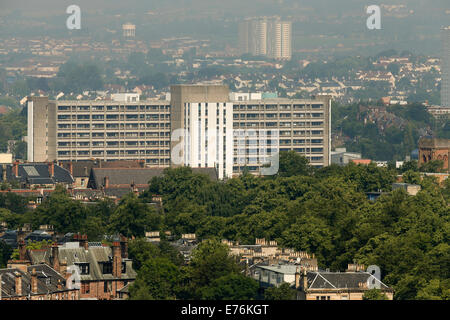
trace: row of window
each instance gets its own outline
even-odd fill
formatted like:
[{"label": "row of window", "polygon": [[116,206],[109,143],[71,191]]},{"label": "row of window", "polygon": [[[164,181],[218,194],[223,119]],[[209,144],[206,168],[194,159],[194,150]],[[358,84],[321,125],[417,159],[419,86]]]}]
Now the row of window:
[{"label": "row of window", "polygon": [[61,121],[76,120],[83,121],[87,121],[91,119],[94,121],[109,120],[119,120],[134,121],[143,120],[148,121],[169,120],[170,118],[170,114],[162,115],[164,114],[127,114],[123,115],[115,114],[107,114],[106,117],[102,114],[84,115],[69,115],[59,114],[57,119]]},{"label": "row of window", "polygon": [[244,113],[238,114],[240,113],[235,113],[233,116],[234,119],[262,119],[267,118],[274,119],[279,117],[280,118],[319,118],[324,117],[324,113],[293,113],[295,114],[289,113],[279,113],[281,114],[273,113],[260,114],[254,113],[255,114]]},{"label": "row of window", "polygon": [[124,132],[106,132],[106,136],[104,132],[91,133],[83,133],[79,132],[75,133],[69,133],[59,132],[57,136],[60,138],[88,138],[92,137],[93,138],[114,137],[170,137],[170,132],[128,132],[122,133]]},{"label": "row of window", "polygon": [[58,129],[64,130],[77,129],[91,129],[89,128],[96,129],[133,129],[133,128],[138,129],[147,129],[170,128],[170,123],[152,123],[130,124],[106,123],[106,125],[102,123],[94,124],[93,123],[91,127],[89,124],[81,124],[58,124]]},{"label": "row of window", "polygon": [[130,110],[130,111],[135,110],[144,110],[159,111],[170,110],[170,106],[168,105],[129,105],[125,106],[121,105],[106,106],[106,110],[104,106],[74,106],[60,105],[58,107],[58,111],[88,111],[92,110],[93,111],[101,111],[105,110],[109,111]]},{"label": "row of window", "polygon": [[290,122],[280,122],[279,124],[276,122],[260,122],[262,123],[256,122],[239,122],[241,123],[234,122],[233,125],[234,128],[245,127],[264,127],[264,125],[267,127],[272,127],[274,128],[278,127],[282,128],[289,127],[314,127],[323,126],[323,121],[307,122],[294,122],[288,121]]},{"label": "row of window", "polygon": [[[77,151],[72,151],[72,156],[73,155],[85,156],[96,155],[96,156],[103,155],[117,155],[121,154],[126,155],[146,155],[144,154],[151,155],[169,155],[171,150],[120,150],[122,151],[116,150],[107,150],[106,153],[102,150],[94,150],[90,152],[91,151],[85,150],[79,150]],[[58,156],[70,156],[71,152],[69,151],[65,151],[61,150],[59,151],[58,152]]]},{"label": "row of window", "polygon": [[58,147],[86,147],[90,145],[94,147],[113,146],[150,146],[154,147],[165,146],[169,146],[171,142],[167,141],[113,141],[109,141],[103,142],[103,141],[85,142],[81,141],[77,142],[67,142],[62,141],[58,142]]},{"label": "row of window", "polygon": [[294,104],[292,105],[288,104],[274,105],[270,104],[264,105],[248,105],[244,104],[242,105],[235,105],[233,106],[233,110],[289,110],[310,109],[319,109],[323,108],[323,104],[314,104],[310,105],[304,104]]}]

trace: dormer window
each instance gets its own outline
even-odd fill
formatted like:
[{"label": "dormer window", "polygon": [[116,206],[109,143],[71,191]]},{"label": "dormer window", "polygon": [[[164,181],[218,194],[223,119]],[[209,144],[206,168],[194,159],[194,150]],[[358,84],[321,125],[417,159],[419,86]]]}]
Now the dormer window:
[{"label": "dormer window", "polygon": [[113,266],[112,267],[112,262],[105,262],[101,265],[103,265],[103,274],[112,274]]},{"label": "dormer window", "polygon": [[90,268],[89,263],[78,263],[77,265],[79,268],[81,276],[82,275],[86,275],[90,274]]}]

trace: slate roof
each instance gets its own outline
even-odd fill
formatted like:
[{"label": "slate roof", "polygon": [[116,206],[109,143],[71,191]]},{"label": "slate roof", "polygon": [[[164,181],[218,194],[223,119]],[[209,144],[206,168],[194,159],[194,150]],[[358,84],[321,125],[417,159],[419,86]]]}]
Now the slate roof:
[{"label": "slate roof", "polygon": [[378,280],[372,275],[366,272],[327,272],[320,271],[316,272],[307,272],[308,290],[315,289],[360,289],[360,283],[367,283],[367,280],[370,278],[380,283],[382,289],[391,289],[386,285]]},{"label": "slate roof", "polygon": [[[105,177],[109,177],[109,186],[123,186],[130,185],[133,183],[138,187],[146,187],[152,178],[162,176],[165,168],[93,168],[90,175],[88,188],[98,189],[103,186]],[[211,180],[218,180],[216,169],[214,168],[192,168],[193,173],[203,174],[207,175]]]},{"label": "slate roof", "polygon": [[60,164],[65,169],[69,170],[70,166],[70,163],[72,163],[72,169],[73,177],[88,177],[92,168],[141,168],[142,166],[141,162],[132,160],[116,160],[112,161],[96,160],[80,160],[78,161],[61,161]]},{"label": "slate roof", "polygon": [[[34,268],[37,273],[37,294],[41,295],[51,293],[68,291],[71,290],[65,287],[65,278],[53,269],[47,265],[32,265],[27,267],[27,272],[24,272],[16,268],[0,269],[1,281],[2,281],[1,292],[2,297],[7,298],[14,297],[18,297],[15,291],[15,273],[20,273],[22,280],[22,296],[37,295],[32,293],[31,292],[31,273]],[[58,280],[60,280],[63,287],[60,291],[58,288]]]},{"label": "slate roof", "polygon": [[[116,279],[112,274],[103,274],[102,269],[102,263],[107,262],[112,262],[112,251],[111,247],[99,246],[90,246],[87,252],[83,247],[79,247],[78,244],[74,246],[58,246],[58,253],[60,265],[63,261],[67,261],[67,266],[76,265],[79,263],[89,263],[89,274],[84,275],[80,275],[80,279],[83,281],[111,280]],[[32,263],[37,264],[45,263],[46,264],[51,265],[50,259],[51,255],[51,248],[44,250],[28,250]],[[121,274],[121,279],[135,279],[137,274],[135,270],[132,267],[132,260],[122,258],[122,262],[126,262],[126,272]]]},{"label": "slate roof", "polygon": [[[46,184],[65,183],[70,184],[74,182],[74,180],[71,175],[69,171],[55,164],[54,167],[54,175],[55,176],[51,177],[49,169],[49,165],[46,163],[19,163],[18,166],[18,177],[15,176],[13,170],[13,165],[6,165],[6,179],[9,181],[19,181],[20,183],[31,184]],[[3,173],[5,169],[3,166],[0,166],[0,181],[3,181]]]}]

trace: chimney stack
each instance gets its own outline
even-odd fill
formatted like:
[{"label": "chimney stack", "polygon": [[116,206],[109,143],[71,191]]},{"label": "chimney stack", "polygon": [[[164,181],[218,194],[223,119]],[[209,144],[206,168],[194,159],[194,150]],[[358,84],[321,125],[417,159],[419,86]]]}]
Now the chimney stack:
[{"label": "chimney stack", "polygon": [[307,273],[306,268],[303,268],[303,291],[305,291],[305,293],[308,288]]},{"label": "chimney stack", "polygon": [[38,294],[37,273],[34,267],[31,274],[31,292],[34,294]]},{"label": "chimney stack", "polygon": [[3,182],[6,182],[7,178],[7,168],[6,164],[3,164],[2,167],[2,178]]},{"label": "chimney stack", "polygon": [[128,242],[126,237],[122,235],[120,235],[120,239],[121,255],[122,258],[127,259],[128,257]]},{"label": "chimney stack", "polygon": [[19,296],[23,295],[22,294],[22,277],[21,273],[16,271],[15,274],[15,293]]},{"label": "chimney stack", "polygon": [[104,188],[109,188],[109,178],[110,177],[106,176],[104,178]]},{"label": "chimney stack", "polygon": [[73,163],[70,161],[68,164],[70,174],[73,176]]},{"label": "chimney stack", "polygon": [[58,272],[60,272],[59,255],[59,251],[57,243],[53,244],[51,248],[52,256],[52,268]]},{"label": "chimney stack", "polygon": [[80,245],[81,246],[87,251],[89,248],[88,239],[86,234],[84,234],[81,236]]},{"label": "chimney stack", "polygon": [[300,276],[299,269],[297,266],[295,274],[295,287],[297,290],[300,286]]},{"label": "chimney stack", "polygon": [[116,241],[112,243],[113,259],[113,276],[117,278],[121,278],[122,268],[122,259],[120,243]]},{"label": "chimney stack", "polygon": [[48,165],[49,169],[49,173],[50,177],[54,177],[54,162],[49,162]]},{"label": "chimney stack", "polygon": [[13,164],[13,173],[15,177],[19,177],[18,176],[19,162],[17,161],[16,160]]},{"label": "chimney stack", "polygon": [[19,260],[26,260],[26,244],[24,240],[22,239],[20,239],[19,242]]}]

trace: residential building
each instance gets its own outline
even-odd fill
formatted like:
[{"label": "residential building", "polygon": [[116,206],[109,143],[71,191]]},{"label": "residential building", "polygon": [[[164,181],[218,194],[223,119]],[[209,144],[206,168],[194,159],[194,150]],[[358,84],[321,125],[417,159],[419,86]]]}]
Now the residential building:
[{"label": "residential building", "polygon": [[90,160],[68,161],[59,161],[59,165],[63,167],[69,171],[72,176],[74,180],[74,188],[85,188],[87,187],[92,168],[145,168],[145,161],[141,160],[125,160],[107,161],[100,159],[96,160]]},{"label": "residential building", "polygon": [[263,238],[257,238],[254,245],[244,244],[223,239],[222,243],[227,245],[230,249],[230,254],[240,257],[240,261],[260,266],[268,266],[281,263],[284,264],[295,264],[300,265],[308,270],[318,270],[317,260],[314,255],[303,251],[298,251],[288,248],[283,248],[279,247],[276,241],[268,241]]},{"label": "residential building", "polygon": [[148,164],[154,166],[169,166],[170,160],[170,105],[168,101],[150,100],[130,102],[124,101],[94,101],[90,100],[72,101],[51,101],[46,97],[28,97],[28,161],[32,162],[59,161],[72,161],[96,159],[108,160],[144,160]]},{"label": "residential building", "polygon": [[348,152],[347,153],[346,148],[336,148],[336,150],[335,151],[331,151],[331,164],[346,165],[351,161],[354,160],[361,159],[361,153]]},{"label": "residential building", "polygon": [[241,54],[250,54],[256,56],[266,56],[274,59],[283,60],[290,60],[292,56],[292,22],[288,21],[283,21],[278,17],[261,17],[248,19],[239,24],[239,49]]},{"label": "residential building", "polygon": [[69,171],[58,165],[53,162],[45,163],[20,163],[17,161],[10,165],[4,164],[0,166],[0,182],[16,182],[23,188],[41,187],[48,188],[54,188],[56,184],[62,184],[70,187],[74,182],[73,178]]},{"label": "residential building", "polygon": [[12,268],[0,269],[0,300],[79,300],[80,296],[80,290],[75,288],[69,288],[66,284],[66,278],[49,266],[44,264],[30,265],[25,268]]},{"label": "residential building", "polygon": [[172,140],[172,157],[171,161],[173,165],[187,165],[193,168],[212,167],[217,169],[219,179],[232,176],[233,166],[233,105],[229,100],[229,91],[227,86],[219,85],[215,86],[199,85],[176,85],[171,87],[171,102],[173,110],[171,117]]},{"label": "residential building", "polygon": [[54,245],[46,249],[40,250],[27,250],[26,255],[33,264],[46,264],[67,278],[71,276],[75,281],[79,281],[80,289],[80,300],[110,300],[123,298],[125,293],[121,293],[121,290],[134,281],[136,277],[136,272],[132,266],[132,260],[128,258],[128,246],[127,239],[121,236],[115,239],[111,247],[96,243],[88,242],[86,235],[74,235],[75,242],[67,242],[62,245]]},{"label": "residential building", "polygon": [[250,276],[259,282],[260,288],[265,289],[269,287],[277,287],[284,283],[288,283],[289,285],[297,290],[297,300],[362,300],[364,293],[372,287],[379,288],[383,294],[385,294],[388,300],[392,300],[394,291],[370,273],[363,270],[364,266],[354,265],[350,265],[346,272],[314,271],[309,271],[300,265],[290,264],[280,264],[276,265],[264,266],[257,265]]},{"label": "residential building", "polygon": [[126,23],[122,25],[123,37],[126,38],[134,38],[135,36],[136,27],[134,24],[128,23]]},{"label": "residential building", "polygon": [[388,300],[393,300],[394,290],[382,282],[369,272],[349,270],[345,272],[313,271],[298,270],[295,275],[295,286],[298,290],[297,299],[300,300],[363,300],[364,293],[368,291],[371,287],[381,289],[381,293],[385,294]]},{"label": "residential building", "polygon": [[171,89],[171,101],[157,100],[129,101],[88,100],[72,101],[51,101],[44,97],[28,97],[28,161],[45,161],[72,162],[96,159],[100,161],[127,160],[144,160],[146,166],[160,168],[185,165],[194,168],[216,168],[219,180],[241,173],[246,167],[253,174],[275,174],[278,169],[276,160],[278,152],[293,150],[307,157],[313,166],[322,167],[331,164],[330,142],[331,111],[331,96],[321,95],[313,99],[296,99],[278,98],[274,95],[253,93],[243,94],[238,93],[230,94],[228,87],[224,85],[173,85]]}]

